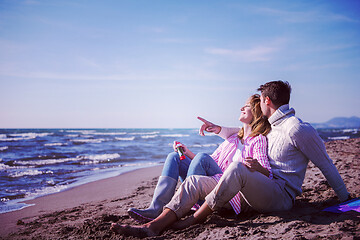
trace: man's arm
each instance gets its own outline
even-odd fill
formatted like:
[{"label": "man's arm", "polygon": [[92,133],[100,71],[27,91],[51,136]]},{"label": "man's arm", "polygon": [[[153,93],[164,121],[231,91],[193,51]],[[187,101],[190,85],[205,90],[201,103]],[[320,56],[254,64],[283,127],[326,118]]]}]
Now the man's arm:
[{"label": "man's arm", "polygon": [[327,180],[330,185],[336,193],[340,201],[344,201],[348,199],[349,194],[343,181],[337,169],[328,155],[324,144],[322,140],[315,129],[311,125],[307,123],[302,123],[291,130],[290,135],[292,139],[295,146],[310,160],[319,168]]}]

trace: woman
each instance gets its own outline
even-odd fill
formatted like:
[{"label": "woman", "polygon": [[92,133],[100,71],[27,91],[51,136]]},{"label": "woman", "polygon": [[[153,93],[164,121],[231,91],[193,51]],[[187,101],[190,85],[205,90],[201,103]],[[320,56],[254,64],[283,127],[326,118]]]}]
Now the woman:
[{"label": "woman", "polygon": [[[249,98],[244,107],[241,108],[241,113],[239,120],[243,123],[243,127],[238,134],[233,135],[226,139],[212,155],[214,160],[223,171],[211,176],[215,181],[219,181],[222,173],[233,161],[239,161],[246,165],[250,170],[257,171],[272,179],[271,171],[266,152],[267,148],[267,144],[265,135],[270,131],[270,124],[263,118],[260,106],[260,98],[257,93]],[[142,236],[154,236],[159,234],[166,228],[170,226],[178,220],[182,218],[198,200],[204,200],[199,198],[200,195],[204,196],[204,192],[208,193],[213,189],[206,189],[206,186],[198,188],[190,188],[193,192],[188,193],[184,189],[189,181],[184,181],[168,205],[166,205],[161,215],[154,220],[141,226],[127,226],[116,224],[112,224],[112,230],[125,235]],[[229,203],[237,215],[241,210],[241,203],[245,203],[239,192]],[[187,226],[194,223],[190,217],[189,221],[183,222],[182,226]],[[214,126],[213,132],[219,133],[221,129],[219,126]],[[185,153],[190,155],[187,148],[185,148]],[[203,211],[203,206],[198,210]],[[180,203],[174,205],[173,202]],[[177,210],[181,208],[181,212]],[[199,119],[205,122],[205,120]]]}]

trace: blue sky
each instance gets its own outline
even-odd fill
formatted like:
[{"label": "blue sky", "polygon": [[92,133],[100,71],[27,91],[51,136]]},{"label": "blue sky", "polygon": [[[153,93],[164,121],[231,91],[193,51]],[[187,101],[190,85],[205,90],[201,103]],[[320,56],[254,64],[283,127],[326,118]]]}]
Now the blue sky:
[{"label": "blue sky", "polygon": [[1,107],[0,128],[87,128],[91,127],[108,128],[197,128],[201,124],[195,117],[200,116],[219,124],[237,126],[241,107],[248,97],[255,92],[259,85],[268,81],[282,79],[290,82],[293,88],[290,105],[296,109],[296,114],[306,122],[323,122],[338,116],[360,116],[360,17],[360,1],[182,1],[115,0],[111,1],[76,1],[0,0],[0,97]]}]

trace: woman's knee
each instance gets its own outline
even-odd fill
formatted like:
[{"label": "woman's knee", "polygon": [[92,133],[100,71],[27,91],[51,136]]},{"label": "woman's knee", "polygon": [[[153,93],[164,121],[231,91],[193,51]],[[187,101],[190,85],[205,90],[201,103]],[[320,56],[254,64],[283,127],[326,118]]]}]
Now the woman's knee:
[{"label": "woman's knee", "polygon": [[177,152],[172,152],[170,153],[169,153],[166,159],[166,161],[174,161],[178,162],[180,160],[179,156]]},{"label": "woman's knee", "polygon": [[204,153],[198,153],[198,155],[197,153],[192,161],[195,162],[203,162],[210,158],[210,156],[208,154]]}]

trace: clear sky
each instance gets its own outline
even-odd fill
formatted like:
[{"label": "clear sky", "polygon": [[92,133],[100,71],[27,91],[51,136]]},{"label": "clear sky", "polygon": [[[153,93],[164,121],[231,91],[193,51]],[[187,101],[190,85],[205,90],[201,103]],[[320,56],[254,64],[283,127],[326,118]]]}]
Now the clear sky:
[{"label": "clear sky", "polygon": [[201,124],[195,117],[200,116],[219,124],[237,126],[241,107],[249,96],[254,93],[260,84],[279,79],[289,81],[293,88],[290,105],[295,108],[297,116],[308,122],[323,122],[338,116],[360,116],[360,1],[333,1],[329,0],[309,1],[224,1],[114,0],[95,1],[62,0],[0,0],[0,128],[90,128],[197,128]]}]

